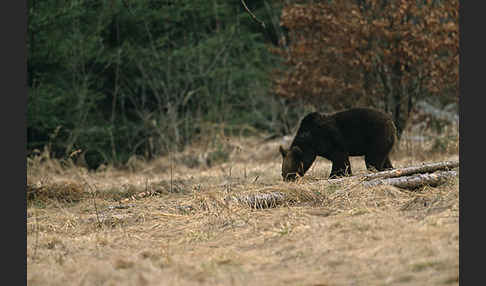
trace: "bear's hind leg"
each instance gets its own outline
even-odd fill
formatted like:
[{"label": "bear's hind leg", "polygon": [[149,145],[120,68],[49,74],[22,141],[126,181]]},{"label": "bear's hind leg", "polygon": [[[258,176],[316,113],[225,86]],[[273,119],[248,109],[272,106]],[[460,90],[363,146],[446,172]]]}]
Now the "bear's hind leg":
[{"label": "bear's hind leg", "polygon": [[374,172],[378,171],[382,171],[384,170],[384,166],[388,157],[384,158],[383,156],[372,155],[368,154],[366,155],[365,156],[365,162],[367,170]]},{"label": "bear's hind leg", "polygon": [[344,158],[346,159],[336,160],[332,161],[332,169],[329,178],[333,178],[345,176],[352,175],[351,167],[348,156]]},{"label": "bear's hind leg", "polygon": [[383,166],[383,167],[385,170],[389,169],[393,169],[393,166],[389,158],[389,156],[386,156]]}]

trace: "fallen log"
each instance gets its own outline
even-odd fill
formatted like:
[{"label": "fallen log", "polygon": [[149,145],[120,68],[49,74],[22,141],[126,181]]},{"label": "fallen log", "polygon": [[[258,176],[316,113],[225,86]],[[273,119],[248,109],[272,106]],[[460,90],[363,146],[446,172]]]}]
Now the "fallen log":
[{"label": "fallen log", "polygon": [[365,175],[364,177],[366,181],[368,181],[380,178],[382,179],[387,178],[392,178],[397,177],[406,176],[419,173],[429,173],[441,170],[450,170],[455,168],[459,166],[459,161],[446,161],[442,162],[432,163],[428,163],[418,166],[414,166],[383,171],[375,173]]},{"label": "fallen log", "polygon": [[431,173],[436,171],[445,170],[447,171],[455,168],[459,167],[459,161],[442,161],[444,162],[429,163],[425,163],[421,165],[417,166],[413,166],[383,171],[378,172],[364,175],[360,175],[348,177],[339,178],[335,179],[328,179],[327,182],[331,184],[337,184],[346,182],[353,179],[357,178],[364,181],[370,181],[375,179],[379,179],[392,178],[411,175],[421,173]]},{"label": "fallen log", "polygon": [[438,171],[433,173],[417,174],[409,176],[405,176],[389,178],[381,178],[375,179],[368,181],[362,182],[363,186],[368,187],[372,187],[380,185],[390,185],[395,186],[400,188],[411,189],[415,189],[427,185],[433,186],[437,186],[446,182],[451,178],[458,175],[458,171]]}]

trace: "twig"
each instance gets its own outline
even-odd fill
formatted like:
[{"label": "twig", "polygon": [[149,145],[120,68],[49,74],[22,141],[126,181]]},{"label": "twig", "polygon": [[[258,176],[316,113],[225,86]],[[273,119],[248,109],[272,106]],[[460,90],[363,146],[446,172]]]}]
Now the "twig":
[{"label": "twig", "polygon": [[96,203],[96,196],[97,190],[93,190],[90,184],[82,177],[81,177],[90,190],[90,192],[92,195],[93,203],[95,211],[97,221],[98,225],[98,227],[102,228],[102,224],[99,215],[98,209]]},{"label": "twig", "polygon": [[172,193],[173,181],[173,162],[172,153],[173,152],[169,151],[170,169],[170,193]]},{"label": "twig", "polygon": [[150,191],[148,190],[149,188],[148,183],[148,179],[146,176],[145,181],[145,192],[146,192]]},{"label": "twig", "polygon": [[241,2],[247,12],[252,18],[252,19],[258,23],[265,29],[266,27],[263,21],[261,21],[258,19],[257,18],[249,9],[244,1],[245,0],[241,0]]}]

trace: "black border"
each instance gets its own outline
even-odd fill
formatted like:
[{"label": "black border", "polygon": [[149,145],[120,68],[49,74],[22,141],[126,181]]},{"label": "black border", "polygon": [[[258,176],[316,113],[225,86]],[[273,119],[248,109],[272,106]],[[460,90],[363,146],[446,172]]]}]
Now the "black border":
[{"label": "black border", "polygon": [[1,149],[3,154],[2,161],[2,191],[4,204],[0,211],[6,227],[2,236],[2,247],[6,256],[6,262],[2,273],[7,275],[3,279],[13,285],[27,285],[26,248],[26,198],[25,194],[26,176],[26,127],[27,85],[26,79],[27,69],[27,49],[26,45],[27,27],[27,1],[1,1],[0,8],[0,33],[3,37],[1,47],[2,62],[1,66],[2,70],[1,103],[0,121],[2,126],[2,144]]},{"label": "black border", "polygon": [[460,236],[459,265],[459,285],[480,285],[484,274],[484,267],[480,256],[483,252],[484,246],[484,212],[480,211],[485,208],[485,201],[479,197],[484,190],[484,183],[482,179],[485,175],[484,170],[481,166],[485,158],[484,150],[486,143],[484,136],[485,125],[484,120],[485,113],[483,101],[486,80],[485,76],[484,55],[486,51],[486,46],[483,39],[484,37],[483,10],[481,6],[481,1],[460,1],[460,62],[459,66],[460,72],[460,159],[460,189],[459,232]]}]

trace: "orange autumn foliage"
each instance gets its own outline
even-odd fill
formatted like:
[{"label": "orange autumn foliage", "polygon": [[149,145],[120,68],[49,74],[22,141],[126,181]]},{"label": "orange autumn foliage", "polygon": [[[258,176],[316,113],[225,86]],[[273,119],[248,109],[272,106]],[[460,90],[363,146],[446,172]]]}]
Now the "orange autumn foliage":
[{"label": "orange autumn foliage", "polygon": [[347,108],[358,105],[370,105],[384,109],[393,114],[397,125],[402,131],[415,100],[427,95],[445,94],[458,96],[459,62],[459,0],[424,1],[398,0],[341,0],[339,1],[287,1],[282,11],[281,24],[289,30],[288,44],[272,50],[284,59],[285,66],[274,73],[275,91],[277,95],[288,98],[299,98],[318,106],[328,105],[334,109]]}]

